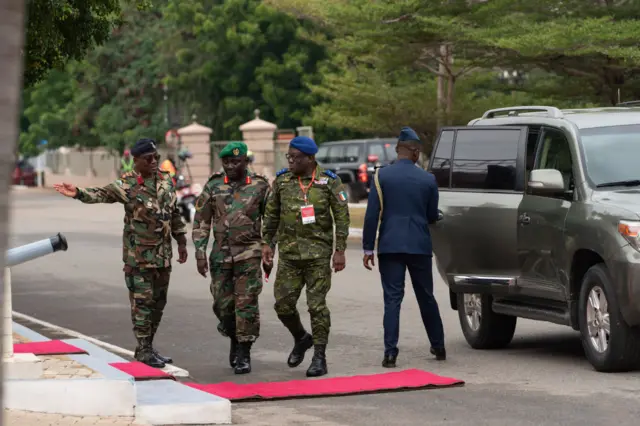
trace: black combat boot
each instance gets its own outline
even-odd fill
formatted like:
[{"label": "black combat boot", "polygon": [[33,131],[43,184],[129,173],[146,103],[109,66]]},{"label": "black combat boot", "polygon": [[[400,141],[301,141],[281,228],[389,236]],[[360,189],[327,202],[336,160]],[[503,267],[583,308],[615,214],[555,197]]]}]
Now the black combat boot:
[{"label": "black combat boot", "polygon": [[231,368],[235,368],[237,364],[237,359],[238,343],[236,338],[234,337],[230,337],[230,344],[229,359],[229,363],[231,367]]},{"label": "black combat boot", "polygon": [[251,372],[251,364],[250,353],[252,342],[239,342],[237,349],[237,360],[234,371],[235,374],[247,374]]},{"label": "black combat boot", "polygon": [[325,353],[326,345],[315,345],[313,358],[312,359],[311,364],[306,373],[306,377],[317,377],[322,376],[327,374],[328,372]]},{"label": "black combat boot", "polygon": [[138,346],[135,352],[135,359],[138,361],[155,368],[165,368],[165,363],[155,356],[152,349],[151,342],[149,337],[138,338]]},{"label": "black combat boot", "polygon": [[279,316],[279,318],[283,324],[291,333],[294,338],[294,346],[288,358],[287,363],[289,367],[293,368],[298,366],[303,362],[306,351],[313,346],[313,340],[311,335],[307,333],[302,324],[298,315],[290,315],[286,316]]},{"label": "black combat boot", "polygon": [[154,329],[150,338],[151,343],[152,347],[152,352],[157,359],[166,364],[172,364],[174,360],[170,357],[164,356],[159,353],[153,346],[153,342],[155,335],[155,331]]}]

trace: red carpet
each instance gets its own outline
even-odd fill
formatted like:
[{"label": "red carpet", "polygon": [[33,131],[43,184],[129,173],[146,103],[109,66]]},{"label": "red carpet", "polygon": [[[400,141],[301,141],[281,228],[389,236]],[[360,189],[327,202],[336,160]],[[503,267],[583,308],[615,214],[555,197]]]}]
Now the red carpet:
[{"label": "red carpet", "polygon": [[14,344],[14,353],[32,353],[36,355],[53,355],[76,354],[86,354],[88,353],[84,350],[59,340],[48,340],[50,341],[37,342],[33,342]]},{"label": "red carpet", "polygon": [[136,381],[167,379],[176,380],[172,375],[166,373],[159,369],[148,366],[138,361],[132,362],[111,363],[109,365],[122,371],[134,377]]},{"label": "red carpet", "polygon": [[404,371],[367,375],[281,382],[268,382],[248,384],[237,384],[230,382],[208,384],[184,383],[189,386],[233,401],[254,400],[267,400],[302,397],[360,394],[387,391],[394,391],[463,385],[464,381],[452,378],[439,376],[416,368]]}]

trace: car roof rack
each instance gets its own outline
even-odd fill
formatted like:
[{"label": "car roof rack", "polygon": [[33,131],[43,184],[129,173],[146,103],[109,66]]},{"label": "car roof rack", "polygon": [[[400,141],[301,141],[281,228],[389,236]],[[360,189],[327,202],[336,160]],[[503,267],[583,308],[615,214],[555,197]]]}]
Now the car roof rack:
[{"label": "car roof rack", "polygon": [[515,107],[509,107],[493,109],[487,111],[483,114],[482,118],[494,118],[497,113],[504,112],[508,113],[508,116],[517,116],[519,112],[539,112],[537,111],[547,112],[549,118],[562,118],[563,114],[558,108],[549,106],[517,106]]},{"label": "car roof rack", "polygon": [[640,106],[640,100],[635,100],[633,101],[629,101],[618,103],[617,102],[616,106]]}]

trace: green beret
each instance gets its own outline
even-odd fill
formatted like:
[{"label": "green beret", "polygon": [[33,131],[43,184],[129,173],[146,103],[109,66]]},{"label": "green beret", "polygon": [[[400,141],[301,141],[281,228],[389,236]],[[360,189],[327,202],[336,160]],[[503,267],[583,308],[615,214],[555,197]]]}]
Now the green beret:
[{"label": "green beret", "polygon": [[224,147],[219,154],[219,158],[246,156],[248,149],[246,144],[242,142],[231,142]]}]

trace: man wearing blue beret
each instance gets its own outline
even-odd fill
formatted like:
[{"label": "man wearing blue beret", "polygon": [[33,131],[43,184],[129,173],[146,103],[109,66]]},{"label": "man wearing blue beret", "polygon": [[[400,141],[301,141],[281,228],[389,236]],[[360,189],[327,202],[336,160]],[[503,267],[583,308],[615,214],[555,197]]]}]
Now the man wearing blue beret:
[{"label": "man wearing blue beret", "polygon": [[[325,299],[331,286],[331,267],[336,273],[345,269],[345,253],[350,221],[347,196],[340,178],[334,173],[319,166],[314,158],[319,148],[310,137],[299,136],[290,141],[287,157],[289,168],[278,171],[267,205],[264,218],[262,255],[265,264],[273,264],[273,245],[276,240],[279,247],[279,261],[274,285],[275,309],[278,317],[294,338],[294,345],[287,362],[291,368],[301,365],[307,350],[314,346],[314,355],[306,374],[309,378],[327,374],[326,351],[330,327],[330,312]],[[305,286],[312,334],[308,333],[302,325],[296,306],[302,290]],[[335,253],[334,248],[334,223],[335,227]]]},{"label": "man wearing blue beret", "polygon": [[416,132],[407,126],[401,130],[396,147],[397,159],[393,164],[377,170],[369,196],[363,229],[364,267],[370,271],[375,264],[374,253],[376,234],[379,230],[377,251],[384,298],[384,355],[382,365],[388,368],[395,367],[398,351],[400,306],[403,300],[406,270],[408,269],[419,306],[422,320],[431,344],[431,353],[439,360],[446,360],[443,326],[437,302],[433,293],[432,262],[432,245],[428,225],[435,222],[438,217],[438,190],[435,178],[431,173],[415,166],[422,150],[422,144]]}]

